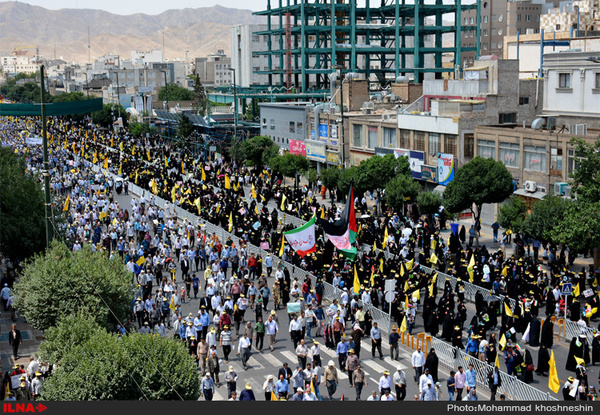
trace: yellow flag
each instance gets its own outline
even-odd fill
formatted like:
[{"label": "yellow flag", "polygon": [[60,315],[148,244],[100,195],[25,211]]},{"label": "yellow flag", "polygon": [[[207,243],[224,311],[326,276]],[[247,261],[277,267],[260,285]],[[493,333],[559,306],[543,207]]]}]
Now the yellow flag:
[{"label": "yellow flag", "polygon": [[409,271],[413,268],[414,262],[414,258],[404,264],[406,265],[406,270]]},{"label": "yellow flag", "polygon": [[135,174],[135,178],[134,182],[137,186],[138,178],[138,170],[136,170]]},{"label": "yellow flag", "polygon": [[505,310],[505,314],[509,317],[513,317],[513,314],[508,304],[506,303],[504,303]]},{"label": "yellow flag", "polygon": [[321,211],[321,215],[320,217],[321,219],[325,219],[325,208],[326,207],[322,206]]},{"label": "yellow flag", "polygon": [[432,282],[429,287],[429,297],[433,297],[433,295],[434,283]]},{"label": "yellow flag", "polygon": [[384,238],[382,244],[382,250],[385,250],[389,236],[388,233],[388,227],[386,226],[384,234]]},{"label": "yellow flag", "polygon": [[232,212],[230,212],[229,223],[229,230],[227,231],[231,232],[233,228],[233,223]]},{"label": "yellow flag", "polygon": [[184,165],[183,161],[181,161],[181,168],[182,174],[185,174]]},{"label": "yellow flag", "polygon": [[504,266],[503,270],[502,271],[502,275],[505,277],[507,277],[508,273],[508,266]]},{"label": "yellow flag", "polygon": [[[277,396],[272,390],[271,393],[271,401],[277,401],[278,399],[277,400]],[[7,385],[8,387],[8,382]]]},{"label": "yellow flag", "polygon": [[93,158],[92,162],[95,164],[96,164],[98,160],[97,157],[97,152],[94,152],[93,154]]},{"label": "yellow flag", "polygon": [[122,163],[121,163],[118,171],[118,175],[121,176],[122,174]]},{"label": "yellow flag", "polygon": [[[110,145],[111,148],[114,147],[114,142],[112,137],[111,136]],[[87,131],[86,133],[86,138],[87,136]]]},{"label": "yellow flag", "polygon": [[123,151],[123,142],[120,142],[119,145],[119,149],[122,153]]},{"label": "yellow flag", "polygon": [[201,211],[201,206],[200,197],[197,197],[194,202],[194,203],[198,210],[199,215]]},{"label": "yellow flag", "polygon": [[255,213],[258,215],[260,213],[258,209],[258,207],[259,206],[255,205]]},{"label": "yellow flag", "polygon": [[356,268],[356,264],[354,267],[354,275],[353,288],[354,294],[359,294],[360,290],[360,283],[357,272]]},{"label": "yellow flag", "polygon": [[506,346],[507,341],[504,333],[503,333],[499,341],[499,345],[501,346],[500,350],[504,350],[504,349]]},{"label": "yellow flag", "polygon": [[201,175],[202,181],[206,181],[206,174],[204,168],[201,168]]},{"label": "yellow flag", "polygon": [[576,361],[577,365],[583,365],[585,364],[585,360],[582,358],[580,358],[576,356],[574,356],[574,358]]},{"label": "yellow flag", "polygon": [[560,382],[558,377],[555,359],[553,351],[552,350],[549,362],[549,375],[548,386],[554,393],[558,393],[560,389]]},{"label": "yellow flag", "polygon": [[158,190],[157,181],[156,179],[153,179],[152,186],[152,191],[154,194],[158,194]]},{"label": "yellow flag", "polygon": [[315,387],[314,389],[313,379],[311,379],[311,381],[310,388],[312,393],[315,394]]},{"label": "yellow flag", "polygon": [[132,148],[132,153],[131,153],[134,157],[135,155],[135,144]]},{"label": "yellow flag", "polygon": [[283,194],[282,197],[281,201],[280,208],[281,211],[285,211],[285,202],[287,198],[285,194]]},{"label": "yellow flag", "polygon": [[400,276],[403,277],[405,273],[405,270],[404,263],[400,263]]},{"label": "yellow flag", "polygon": [[63,211],[68,211],[69,207],[69,204],[70,198],[68,195],[67,197],[64,204]]},{"label": "yellow flag", "polygon": [[376,239],[373,244],[373,250],[376,251],[377,251],[377,248],[378,250],[376,243]]},{"label": "yellow flag", "polygon": [[469,282],[473,284],[474,278],[473,272],[475,263],[474,257],[474,254],[471,254],[471,256],[467,269],[469,276]]},{"label": "yellow flag", "polygon": [[256,190],[254,184],[252,184],[252,197],[253,199],[257,199],[257,195]]},{"label": "yellow flag", "polygon": [[374,272],[372,272],[371,275],[370,279],[370,283],[372,287],[375,285],[374,276]]},{"label": "yellow flag", "polygon": [[285,242],[285,238],[282,234],[282,238],[281,247],[279,253],[279,257],[282,257],[284,253],[284,246]]},{"label": "yellow flag", "polygon": [[499,353],[496,353],[495,364],[495,366],[499,368],[500,369],[499,357]]},{"label": "yellow flag", "polygon": [[104,163],[103,169],[104,167],[104,169],[108,169],[108,158],[109,157],[105,158]]},{"label": "yellow flag", "polygon": [[433,251],[430,258],[430,261],[432,265],[436,265],[438,261],[438,258],[434,251]]},{"label": "yellow flag", "polygon": [[168,167],[168,160],[166,156],[164,156],[164,163],[165,167]]},{"label": "yellow flag", "polygon": [[145,263],[145,258],[146,257],[142,256],[136,261],[136,264],[140,266],[144,263]]},{"label": "yellow flag", "polygon": [[406,330],[407,332],[407,319],[406,315],[405,315],[401,325],[400,328],[400,329],[403,334]]},{"label": "yellow flag", "polygon": [[409,289],[409,285],[408,281],[409,280],[405,281],[405,283],[403,291],[406,293]]},{"label": "yellow flag", "polygon": [[580,293],[579,282],[572,291],[572,296],[575,298],[579,297]]},{"label": "yellow flag", "polygon": [[173,312],[177,310],[176,309],[174,299],[175,298],[171,297],[171,301],[169,307]]},{"label": "yellow flag", "polygon": [[231,189],[231,185],[229,177],[226,174],[224,177],[224,183],[225,189]]},{"label": "yellow flag", "polygon": [[435,250],[437,246],[437,238],[434,237],[432,241],[431,240],[431,244],[430,248],[435,251]]},{"label": "yellow flag", "polygon": [[152,161],[151,160],[150,150],[148,148],[147,153],[147,155],[148,161]]},{"label": "yellow flag", "polygon": [[76,153],[76,147],[74,142],[72,145],[72,152],[75,153]]}]

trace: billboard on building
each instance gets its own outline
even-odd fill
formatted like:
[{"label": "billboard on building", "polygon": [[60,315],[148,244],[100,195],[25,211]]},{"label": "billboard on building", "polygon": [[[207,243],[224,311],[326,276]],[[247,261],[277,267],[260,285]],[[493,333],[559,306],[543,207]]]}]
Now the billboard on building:
[{"label": "billboard on building", "polygon": [[424,165],[424,163],[421,167],[421,180],[428,182],[435,183],[437,183],[437,170],[438,170],[436,166]]},{"label": "billboard on building", "polygon": [[306,152],[305,143],[304,141],[296,140],[290,140],[289,143],[289,152],[292,154],[306,156]]},{"label": "billboard on building", "polygon": [[327,139],[329,136],[329,126],[326,124],[320,124],[319,126],[320,138],[325,139]]},{"label": "billboard on building", "polygon": [[306,140],[305,145],[306,155],[309,159],[322,162],[326,162],[326,156],[325,143],[317,141]]},{"label": "billboard on building", "polygon": [[451,182],[454,178],[454,168],[455,160],[454,155],[450,154],[446,154],[442,153],[438,158],[438,181],[440,185],[446,185]]},{"label": "billboard on building", "polygon": [[421,179],[421,167],[424,163],[425,159],[425,153],[420,151],[415,151],[411,150],[406,154],[401,154],[396,157],[405,155],[409,155],[409,163],[413,178],[417,179]]}]

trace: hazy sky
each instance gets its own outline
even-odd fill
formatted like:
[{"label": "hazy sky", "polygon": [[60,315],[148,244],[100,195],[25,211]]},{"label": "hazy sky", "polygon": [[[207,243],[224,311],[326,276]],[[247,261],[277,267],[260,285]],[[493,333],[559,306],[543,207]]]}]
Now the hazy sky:
[{"label": "hazy sky", "polygon": [[[71,8],[76,9],[100,9],[108,11],[115,14],[126,15],[136,13],[142,13],[154,15],[169,9],[196,8],[213,6],[218,4],[230,8],[249,9],[255,11],[266,10],[267,0],[22,0],[21,2],[39,6],[49,9]],[[463,0],[465,4],[472,3],[474,0]],[[278,0],[271,0],[273,5],[278,5]],[[372,4],[379,4],[379,2],[372,0]],[[444,0],[444,3],[453,3],[448,0]],[[359,0],[359,6],[365,1]],[[1,3],[7,0],[0,0]],[[426,1],[427,4],[432,0]]]}]

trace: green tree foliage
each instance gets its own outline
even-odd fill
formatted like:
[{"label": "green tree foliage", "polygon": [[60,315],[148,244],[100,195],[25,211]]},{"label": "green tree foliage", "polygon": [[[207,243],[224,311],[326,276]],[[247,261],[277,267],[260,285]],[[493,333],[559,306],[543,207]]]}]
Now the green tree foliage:
[{"label": "green tree foliage", "polygon": [[256,136],[243,142],[242,146],[243,152],[248,164],[257,168],[268,163],[268,161],[278,153],[279,147],[267,136]]},{"label": "green tree foliage", "polygon": [[119,339],[115,333],[111,334],[101,331],[79,344],[71,348],[64,356],[54,373],[44,384],[42,399],[56,401],[119,400],[198,400],[200,383],[196,364],[188,352],[186,343],[157,336],[132,333]]},{"label": "green tree foliage", "polygon": [[311,184],[316,182],[318,177],[318,174],[316,169],[312,168],[310,169],[308,169],[306,173],[306,177],[309,183]]},{"label": "green tree foliage", "polygon": [[63,93],[55,96],[50,96],[50,98],[49,102],[72,102],[76,101],[85,100],[87,99],[87,95],[81,92],[71,92],[67,93]]},{"label": "green tree foliage", "polygon": [[499,203],[503,201],[512,194],[513,190],[512,176],[502,162],[498,162],[492,159],[487,159],[480,157],[475,158],[457,170],[454,180],[447,185],[443,195],[443,204],[447,210],[453,213],[457,213],[466,210],[470,210],[474,215],[476,222],[480,219],[483,204],[492,203]]},{"label": "green tree foliage", "polygon": [[549,196],[534,203],[530,215],[526,219],[523,228],[523,232],[533,238],[543,242],[547,242],[552,240],[552,232],[555,226],[565,218],[565,213],[572,202],[557,196]]},{"label": "green tree foliage", "polygon": [[575,193],[579,202],[587,202],[594,203],[600,201],[600,139],[591,144],[586,143],[583,139],[576,138],[571,139],[571,145],[575,146],[575,155],[579,158],[577,167],[571,175],[572,179],[573,193]]},{"label": "green tree foliage", "polygon": [[359,182],[358,170],[356,166],[352,166],[354,167],[346,168],[341,170],[339,176],[337,183],[337,189],[340,191],[337,193],[338,199],[345,199],[349,191],[351,185],[354,185],[354,195],[361,195],[365,190],[361,186]]},{"label": "green tree foliage", "polygon": [[194,130],[194,126],[187,115],[184,113],[179,113],[179,120],[177,128],[177,136],[180,140],[189,141],[191,137]]},{"label": "green tree foliage", "polygon": [[523,232],[524,228],[524,223],[527,217],[528,211],[527,205],[522,201],[520,197],[516,195],[512,195],[507,201],[499,206],[498,223],[502,228],[512,230],[519,233]]},{"label": "green tree foliage", "polygon": [[334,190],[338,187],[338,183],[340,176],[340,169],[332,167],[326,169],[321,171],[321,179],[324,186],[329,190]]},{"label": "green tree foliage", "polygon": [[551,231],[550,234],[554,241],[568,246],[573,249],[581,251],[589,247],[596,247],[600,246],[600,217],[597,212],[600,212],[600,201],[594,202],[583,202],[577,201],[568,205],[563,218]]},{"label": "green tree foliage", "polygon": [[94,318],[81,312],[75,312],[67,315],[60,320],[57,325],[48,329],[44,334],[44,338],[38,350],[38,354],[41,360],[53,364],[60,364],[64,356],[68,354],[75,347],[86,342],[93,337],[100,335],[106,331],[98,326]]},{"label": "green tree foliage", "polygon": [[385,188],[385,196],[386,202],[389,206],[398,211],[401,211],[403,206],[406,202],[405,198],[413,198],[417,196],[421,189],[420,185],[410,176],[408,175],[401,174],[392,179]]},{"label": "green tree foliage", "polygon": [[306,172],[309,166],[309,161],[305,156],[288,153],[282,156],[276,155],[269,160],[268,165],[274,172],[281,173],[285,177],[293,178],[295,179]]},{"label": "green tree foliage", "polygon": [[115,122],[119,115],[119,107],[120,109],[120,113],[123,120],[123,124],[126,129],[128,125],[128,114],[125,109],[125,108],[120,105],[104,104],[102,110],[98,111],[92,113],[92,122],[106,128],[112,128],[113,122],[113,116]]},{"label": "green tree foliage", "polygon": [[94,317],[95,321],[102,327],[112,327],[117,324],[113,315],[120,321],[126,319],[132,295],[130,288],[132,279],[131,274],[127,271],[119,257],[108,259],[106,252],[94,251],[86,244],[79,252],[73,252],[63,243],[55,241],[45,253],[36,255],[26,263],[22,276],[14,287],[16,307],[33,327],[39,330],[45,330],[55,325],[64,317],[76,311],[85,312]]},{"label": "green tree foliage", "polygon": [[0,147],[0,255],[15,260],[23,260],[43,250],[45,245],[45,217],[44,198],[41,185],[35,178],[26,172],[25,160],[18,156],[7,147]]},{"label": "green tree foliage", "polygon": [[201,82],[198,74],[194,70],[193,74],[189,76],[193,79],[194,83],[193,98],[196,103],[196,107],[201,116],[205,116],[207,112],[208,105],[208,101],[206,92],[205,88]]},{"label": "green tree foliage", "polygon": [[[0,93],[9,100],[18,103],[37,103],[41,102],[41,88],[36,81],[36,74],[29,74],[19,73],[13,78],[7,79],[5,83],[0,86]],[[45,99],[47,103],[54,102],[69,102],[83,100],[87,99],[87,95],[80,92],[75,92],[63,93],[53,96],[46,91]],[[23,79],[26,81],[23,85],[18,85],[16,82]]]},{"label": "green tree foliage", "polygon": [[439,208],[441,205],[441,198],[438,193],[430,192],[420,192],[417,197],[417,202],[418,208],[420,213],[430,215],[430,217],[435,214],[439,212]]},{"label": "green tree foliage", "polygon": [[168,101],[190,101],[194,100],[194,92],[186,88],[176,85],[178,84],[170,83],[165,87],[161,88],[158,93],[158,101],[166,101],[168,96]]},{"label": "green tree foliage", "polygon": [[156,128],[149,125],[149,123],[131,122],[129,125],[129,132],[135,137],[145,137],[146,134],[155,135],[157,132]]},{"label": "green tree foliage", "polygon": [[227,153],[231,159],[235,160],[239,163],[245,160],[245,157],[243,147],[243,142],[240,138],[236,137],[232,139],[230,146],[226,147]]}]

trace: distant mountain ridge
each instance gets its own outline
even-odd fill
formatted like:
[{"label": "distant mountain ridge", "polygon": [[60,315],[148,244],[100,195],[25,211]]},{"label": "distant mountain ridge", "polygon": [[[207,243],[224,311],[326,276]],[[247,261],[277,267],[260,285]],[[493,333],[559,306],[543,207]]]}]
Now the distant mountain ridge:
[{"label": "distant mountain ridge", "polygon": [[183,58],[188,50],[190,58],[204,56],[221,49],[230,55],[230,26],[240,24],[266,23],[264,17],[253,16],[251,10],[232,9],[219,6],[169,10],[157,15],[150,15],[139,13],[128,15],[119,15],[101,10],[83,9],[69,9],[51,10],[18,2],[2,2],[0,6],[0,51],[10,53],[14,48],[28,46],[30,54],[35,54],[35,47],[39,47],[39,53],[47,58],[62,57],[66,62],[75,61],[84,63],[88,61],[88,25],[90,36],[90,53],[92,61],[105,54],[118,54],[124,59],[129,59],[131,50],[147,51],[163,48],[163,34],[166,59]]}]

